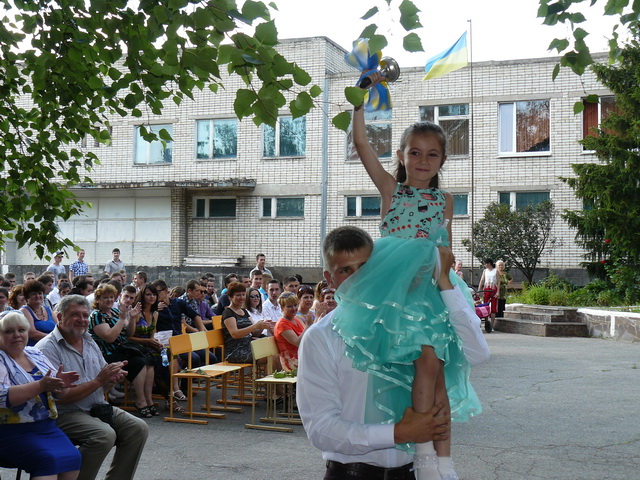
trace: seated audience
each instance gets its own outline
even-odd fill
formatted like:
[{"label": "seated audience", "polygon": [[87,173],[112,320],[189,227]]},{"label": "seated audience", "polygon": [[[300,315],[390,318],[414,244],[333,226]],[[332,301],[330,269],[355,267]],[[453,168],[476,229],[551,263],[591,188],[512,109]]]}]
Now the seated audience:
[{"label": "seated audience", "polygon": [[44,303],[45,290],[45,286],[37,280],[30,280],[24,286],[24,296],[27,303],[20,310],[30,324],[28,346],[34,346],[39,340],[43,338],[55,328],[55,323],[52,309]]},{"label": "seated audience", "polygon": [[56,313],[58,321],[56,329],[36,345],[54,365],[62,365],[81,374],[77,387],[71,389],[59,408],[59,416],[56,422],[59,427],[79,448],[82,458],[79,479],[96,479],[103,462],[112,448],[116,447],[109,467],[106,472],[105,480],[133,479],[148,435],[148,428],[144,421],[108,404],[105,399],[105,393],[124,378],[126,362],[106,363],[98,347],[87,332],[89,305],[85,297],[77,295],[67,295],[60,301]]},{"label": "seated audience", "polygon": [[[198,327],[198,331],[204,331],[205,328],[197,312],[187,305],[185,301],[178,298],[170,298],[169,289],[166,283],[162,280],[156,280],[152,284],[155,288],[159,297],[158,312],[157,331],[172,331],[172,335],[178,335],[182,334],[182,316],[183,314],[194,322]],[[192,368],[197,368],[205,364],[205,354],[206,350],[202,350],[195,352],[191,352],[191,360]],[[174,399],[182,401],[186,400],[186,396],[178,386],[178,381],[176,378],[172,392]],[[183,367],[188,364],[188,354],[180,354],[180,360]],[[215,357],[210,355],[211,363],[215,363]]]},{"label": "seated audience", "polygon": [[252,322],[248,311],[243,308],[245,303],[246,291],[245,286],[238,282],[232,282],[228,288],[228,294],[230,301],[230,305],[225,308],[222,317],[222,327],[225,343],[225,360],[234,363],[252,363],[251,341],[256,337],[260,335],[263,330],[268,327],[268,322],[264,320],[260,320],[255,323]]},{"label": "seated audience", "polygon": [[310,308],[313,306],[314,298],[314,293],[312,288],[307,285],[301,285],[296,294],[299,300],[298,311],[296,315],[303,323],[307,327],[311,326],[316,321],[316,313]]},{"label": "seated audience", "polygon": [[81,454],[62,431],[57,427],[55,420],[58,415],[54,399],[63,399],[69,392],[71,384],[79,379],[77,372],[63,372],[52,365],[50,361],[35,347],[26,347],[30,325],[26,318],[19,312],[14,311],[0,314],[0,433],[2,440],[0,459],[4,463],[9,463],[30,473],[32,479],[49,479],[72,480],[77,479],[81,463]]},{"label": "seated audience", "polygon": [[94,290],[93,281],[87,278],[82,278],[73,283],[74,285],[69,294],[77,295],[81,295],[86,297],[92,294],[93,290]]},{"label": "seated audience", "polygon": [[103,284],[95,291],[95,299],[90,317],[89,332],[101,351],[107,363],[127,361],[127,378],[133,385],[136,395],[135,407],[142,418],[150,418],[153,414],[150,408],[153,404],[150,399],[151,395],[145,388],[149,385],[153,386],[154,371],[153,366],[155,362],[145,349],[138,344],[127,339],[128,335],[132,335],[135,329],[135,321],[130,319],[130,310],[125,308],[122,313],[113,307],[117,292],[113,285]]},{"label": "seated audience", "polygon": [[[154,286],[150,284],[146,284],[137,294],[132,303],[134,310],[139,311],[135,323],[135,329],[133,334],[129,338],[133,341],[142,345],[154,360],[154,376],[150,378],[148,376],[144,388],[144,393],[150,413],[155,416],[159,416],[159,411],[151,399],[156,371],[162,368],[160,356],[160,353],[164,345],[154,338],[158,317],[158,307],[159,301],[157,291]],[[168,389],[165,388],[166,392],[161,392],[168,396]],[[131,321],[134,321],[134,316],[131,314]],[[124,308],[130,305],[125,303]],[[165,387],[168,382],[164,382]]]},{"label": "seated audience", "polygon": [[229,296],[227,292],[228,285],[234,282],[238,282],[237,276],[234,272],[225,276],[223,280],[225,287],[221,293],[218,303],[213,310],[216,315],[222,315],[225,308],[229,306],[230,302]]},{"label": "seated audience", "polygon": [[9,290],[5,287],[0,287],[0,313],[4,311],[8,311],[12,309],[11,308],[8,302],[9,298]]},{"label": "seated audience", "polygon": [[277,323],[274,330],[274,335],[280,354],[280,361],[283,368],[288,371],[293,371],[298,369],[298,347],[305,331],[305,325],[296,315],[298,308],[299,300],[296,294],[289,292],[284,292],[278,299],[281,308],[283,312],[283,316]]},{"label": "seated audience", "polygon": [[311,309],[315,312],[318,308],[319,305],[322,301],[322,290],[326,289],[328,286],[328,284],[326,280],[321,280],[321,281],[317,283],[314,289],[314,303]]},{"label": "seated audience", "polygon": [[263,302],[263,313],[266,317],[276,323],[282,316],[282,311],[278,303],[278,299],[282,291],[282,290],[279,280],[273,279],[268,282],[267,288],[268,296],[267,300]]},{"label": "seated audience", "polygon": [[9,282],[10,283],[10,287],[13,288],[16,284],[16,277],[15,273],[11,272],[9,272],[4,275],[5,280]]},{"label": "seated audience", "polygon": [[289,276],[291,277],[286,277],[283,281],[284,287],[284,291],[288,291],[292,293],[296,294],[298,289],[300,286],[300,282],[297,277],[293,276]]},{"label": "seated audience", "polygon": [[24,285],[20,284],[14,286],[10,291],[9,296],[8,303],[12,310],[18,310],[25,305],[26,305],[26,301],[24,295]]}]

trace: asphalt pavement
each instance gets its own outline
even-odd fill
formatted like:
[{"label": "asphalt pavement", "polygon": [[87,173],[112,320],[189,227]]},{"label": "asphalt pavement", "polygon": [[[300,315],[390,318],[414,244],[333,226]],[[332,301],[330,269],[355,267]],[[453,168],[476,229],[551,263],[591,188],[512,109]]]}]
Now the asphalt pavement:
[{"label": "asphalt pavement", "polygon": [[[483,404],[484,413],[466,423],[453,424],[453,456],[457,472],[462,480],[568,479],[573,480],[640,479],[640,345],[595,338],[543,338],[495,332],[486,336],[493,358],[472,371],[472,382]],[[250,421],[251,409],[246,406],[242,414],[228,414],[225,420],[211,420],[205,426],[162,422],[162,417],[149,419],[150,435],[135,479],[140,480],[322,480],[324,467],[320,452],[311,447],[301,426],[294,426],[293,434],[244,429],[244,424]],[[11,478],[5,470],[0,470],[3,478]]]}]

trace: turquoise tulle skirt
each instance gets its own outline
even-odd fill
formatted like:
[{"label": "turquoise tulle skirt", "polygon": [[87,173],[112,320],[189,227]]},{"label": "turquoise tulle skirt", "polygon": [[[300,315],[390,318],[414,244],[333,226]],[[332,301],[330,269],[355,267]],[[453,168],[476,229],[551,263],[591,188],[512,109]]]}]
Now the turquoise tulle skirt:
[{"label": "turquoise tulle skirt", "polygon": [[[481,403],[469,381],[470,367],[461,349],[461,343],[448,319],[448,314],[432,275],[438,255],[435,242],[423,238],[409,239],[386,237],[376,240],[370,260],[345,281],[335,293],[339,306],[333,317],[334,330],[343,338],[347,346],[346,353],[353,361],[353,367],[372,374],[370,385],[368,408],[365,414],[365,423],[394,423],[400,420],[406,408],[412,404],[411,392],[414,375],[413,361],[420,357],[423,344],[432,346],[438,358],[444,362],[445,381],[451,409],[452,421],[465,421],[482,411]],[[452,282],[464,285],[464,293],[468,289],[458,276],[451,273]],[[398,448],[411,449],[410,444]]]}]

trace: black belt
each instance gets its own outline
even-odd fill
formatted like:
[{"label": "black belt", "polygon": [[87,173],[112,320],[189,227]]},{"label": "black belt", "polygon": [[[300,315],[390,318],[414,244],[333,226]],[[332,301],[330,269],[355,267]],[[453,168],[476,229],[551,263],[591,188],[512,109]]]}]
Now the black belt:
[{"label": "black belt", "polygon": [[343,473],[352,477],[370,480],[403,480],[416,478],[412,470],[413,464],[410,463],[400,467],[390,468],[381,467],[364,463],[348,463],[346,464],[330,460],[327,460],[326,467],[334,472]]}]

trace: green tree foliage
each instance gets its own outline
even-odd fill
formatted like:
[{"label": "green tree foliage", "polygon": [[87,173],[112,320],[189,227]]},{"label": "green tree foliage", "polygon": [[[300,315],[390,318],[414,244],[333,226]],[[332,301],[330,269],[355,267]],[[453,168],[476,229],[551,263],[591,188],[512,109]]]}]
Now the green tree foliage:
[{"label": "green tree foliage", "polygon": [[640,46],[636,29],[634,40],[620,52],[620,62],[615,65],[594,64],[593,68],[598,80],[615,94],[617,113],[613,113],[603,120],[599,130],[582,142],[586,149],[594,151],[600,162],[571,165],[576,177],[562,179],[574,190],[577,197],[583,201],[585,208],[579,211],[566,211],[563,216],[571,227],[576,228],[576,240],[586,251],[586,265],[592,273],[599,273],[611,282],[629,302],[637,302],[640,298]]},{"label": "green tree foliage", "polygon": [[[275,124],[278,110],[287,104],[283,91],[294,91],[289,107],[294,118],[306,114],[321,91],[302,68],[287,60],[276,51],[277,29],[264,2],[246,0],[239,9],[234,0],[142,0],[135,2],[124,0],[0,0],[0,7],[4,12],[0,28],[0,127],[2,133],[0,175],[0,246],[13,237],[19,245],[34,244],[38,256],[70,246],[72,242],[61,237],[55,222],[80,212],[82,204],[67,188],[89,181],[90,169],[99,161],[95,154],[75,148],[78,142],[89,136],[102,143],[110,142],[107,115],[145,117],[148,113],[161,114],[164,102],[173,101],[178,105],[196,89],[210,88],[214,92],[222,86],[222,68],[243,79],[247,87],[237,92],[234,108],[239,118],[251,116],[256,124]],[[171,138],[165,130],[158,134],[163,141]],[[147,130],[144,137],[150,141],[156,136]],[[250,25],[254,28],[252,36],[244,32]]]},{"label": "green tree foliage", "polygon": [[[514,266],[521,271],[529,283],[532,283],[534,274],[541,257],[545,251],[550,251],[557,241],[550,233],[555,220],[556,211],[551,201],[546,201],[536,205],[513,211],[508,204],[494,203],[489,204],[485,210],[484,216],[472,225],[472,234],[474,238],[474,254],[481,263],[484,258],[502,259],[509,264]],[[463,239],[462,244],[471,252],[471,239]]]},{"label": "green tree foliage", "polygon": [[[214,92],[224,87],[221,72],[239,76],[246,85],[235,94],[234,109],[239,119],[250,117],[258,125],[265,123],[274,126],[280,109],[287,106],[295,119],[308,113],[323,90],[312,82],[309,74],[277,52],[278,32],[270,12],[277,5],[253,0],[244,0],[239,7],[234,0],[0,0],[0,131],[4,140],[0,144],[0,249],[9,239],[17,241],[18,246],[34,245],[37,256],[49,258],[47,254],[74,245],[58,231],[57,222],[82,211],[83,203],[68,189],[90,181],[91,169],[98,161],[96,154],[76,147],[83,139],[92,138],[101,143],[110,142],[108,117],[115,114],[143,118],[150,114],[160,114],[166,101],[179,105],[197,89],[209,88]],[[383,6],[370,8],[362,18],[366,20],[389,10],[399,11],[401,27],[408,32],[419,28],[418,10],[412,0],[375,0]],[[372,22],[360,35],[369,39],[372,50],[381,50],[388,42]],[[412,51],[423,50],[419,39],[413,31],[404,38],[405,49]],[[351,115],[343,113],[334,118],[333,125],[347,131]],[[148,141],[156,139],[155,133],[142,128],[143,137]],[[165,141],[171,138],[163,129],[158,136]],[[364,91],[360,91],[354,101],[361,104]],[[287,105],[285,92],[290,92],[292,98]]]},{"label": "green tree foliage", "polygon": [[[621,47],[619,43],[620,31],[625,29],[630,30],[638,26],[640,19],[640,1],[634,0],[539,0],[538,17],[543,18],[543,23],[547,25],[565,24],[570,28],[573,38],[555,38],[549,46],[549,50],[555,50],[562,55],[560,62],[556,67],[553,74],[554,80],[558,73],[560,66],[571,68],[574,73],[582,75],[587,67],[594,63],[590,50],[585,39],[589,34],[585,16],[576,9],[587,4],[589,8],[602,7],[601,11],[603,16],[617,17],[620,22],[613,27],[609,41],[609,51],[610,63],[616,62],[621,54]],[[578,109],[580,104],[575,104]]]}]

